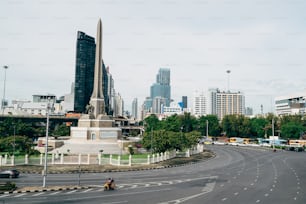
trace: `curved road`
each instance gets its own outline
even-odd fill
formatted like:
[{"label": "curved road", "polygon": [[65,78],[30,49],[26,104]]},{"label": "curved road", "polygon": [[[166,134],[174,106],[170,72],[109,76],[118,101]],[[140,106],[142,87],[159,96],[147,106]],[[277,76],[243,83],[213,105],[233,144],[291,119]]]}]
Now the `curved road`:
[{"label": "curved road", "polygon": [[[275,152],[265,149],[246,147],[222,146],[215,145],[207,147],[215,152],[217,156],[210,160],[190,165],[172,168],[142,171],[137,172],[133,171],[127,172],[87,174],[81,175],[81,184],[92,185],[96,185],[98,188],[83,189],[64,191],[55,191],[31,193],[7,194],[0,195],[0,202],[7,203],[84,203],[88,204],[93,203],[115,204],[120,203],[160,203],[164,204],[181,203],[213,203],[215,204],[222,203],[248,204],[253,203],[284,204],[293,203],[306,204],[306,153],[281,151]],[[74,174],[62,174],[60,175],[48,175],[47,181],[47,185],[66,184],[78,184],[78,175]],[[42,180],[41,175],[32,175],[22,175],[19,179],[15,180],[18,186],[27,185],[41,185]],[[117,185],[117,190],[104,192],[101,187],[104,180],[109,177],[113,177]]]}]

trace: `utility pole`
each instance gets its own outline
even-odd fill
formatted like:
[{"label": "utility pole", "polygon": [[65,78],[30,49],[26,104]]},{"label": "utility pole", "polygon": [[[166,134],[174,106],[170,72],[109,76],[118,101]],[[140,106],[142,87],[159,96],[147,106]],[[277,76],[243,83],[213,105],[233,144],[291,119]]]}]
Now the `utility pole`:
[{"label": "utility pole", "polygon": [[273,151],[275,151],[275,142],[274,129],[274,116],[272,119],[272,130],[273,144]]},{"label": "utility pole", "polygon": [[48,102],[46,112],[47,119],[46,130],[45,147],[45,159],[44,163],[43,178],[43,187],[46,187],[46,183],[47,171],[47,164],[48,148],[48,142],[49,126],[49,117],[50,103],[50,99],[48,99]]},{"label": "utility pole", "polygon": [[6,71],[8,68],[8,66],[3,66],[4,70],[5,70],[4,75],[4,84],[3,97],[1,105],[2,111],[2,115],[4,115],[5,103],[5,98],[6,84]]},{"label": "utility pole", "polygon": [[206,122],[206,136],[208,140],[208,125],[209,121],[207,119]]}]

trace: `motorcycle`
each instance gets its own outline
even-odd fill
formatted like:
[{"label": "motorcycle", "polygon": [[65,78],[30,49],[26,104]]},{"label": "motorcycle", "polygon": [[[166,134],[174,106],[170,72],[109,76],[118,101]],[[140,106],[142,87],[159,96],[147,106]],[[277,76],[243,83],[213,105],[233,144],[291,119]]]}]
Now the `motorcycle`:
[{"label": "motorcycle", "polygon": [[114,180],[112,179],[107,181],[106,181],[103,186],[105,192],[106,191],[115,190],[116,186]]}]

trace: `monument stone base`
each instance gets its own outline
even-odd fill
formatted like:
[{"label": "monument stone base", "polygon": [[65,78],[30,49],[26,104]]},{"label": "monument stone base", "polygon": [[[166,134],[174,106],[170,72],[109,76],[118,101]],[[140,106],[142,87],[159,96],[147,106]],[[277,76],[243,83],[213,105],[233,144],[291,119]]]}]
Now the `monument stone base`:
[{"label": "monument stone base", "polygon": [[75,139],[79,140],[83,140],[84,142],[89,141],[112,141],[117,142],[118,139],[121,138],[121,132],[122,132],[120,128],[112,127],[71,127],[71,139],[75,140]]}]

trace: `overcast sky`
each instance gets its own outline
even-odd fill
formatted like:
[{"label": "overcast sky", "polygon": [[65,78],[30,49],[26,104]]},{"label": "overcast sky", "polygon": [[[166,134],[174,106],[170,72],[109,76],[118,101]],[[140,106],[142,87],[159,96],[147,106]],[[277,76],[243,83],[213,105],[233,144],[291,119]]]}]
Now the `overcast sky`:
[{"label": "overcast sky", "polygon": [[[271,112],[274,97],[304,90],[306,86],[305,78],[306,50],[306,1],[302,0],[123,0],[97,0],[93,1],[79,0],[0,0],[0,66],[8,65],[6,87],[6,98],[10,101],[14,99],[32,99],[32,95],[50,93],[60,96],[70,92],[70,87],[75,75],[75,60],[77,31],[82,31],[95,38],[98,19],[102,18],[103,34],[103,57],[105,64],[109,66],[115,82],[115,88],[124,98],[126,108],[130,109],[133,98],[137,97],[140,105],[149,93],[150,87],[154,82],[159,68],[171,68],[171,86],[172,98],[178,102],[182,95],[187,95],[190,103],[195,90],[207,92],[208,88],[217,88],[227,91],[227,70],[231,70],[229,89],[244,92],[246,99],[246,106],[252,107],[256,113],[260,113],[260,104],[264,105],[264,112]],[[0,96],[2,100],[3,95],[4,69],[0,69]]]}]

